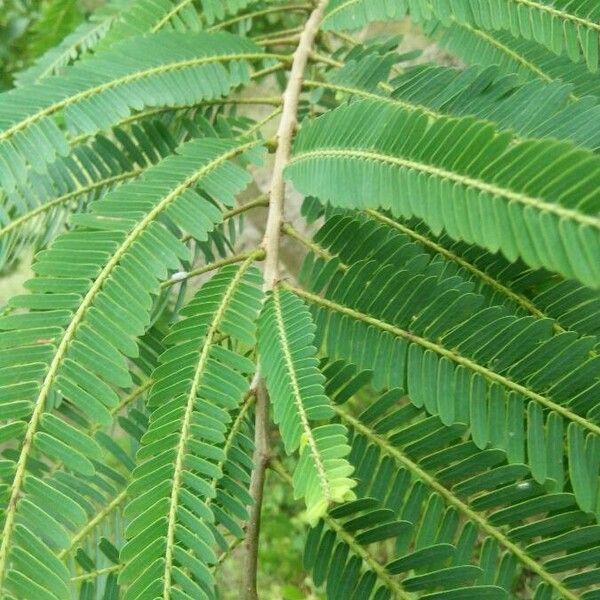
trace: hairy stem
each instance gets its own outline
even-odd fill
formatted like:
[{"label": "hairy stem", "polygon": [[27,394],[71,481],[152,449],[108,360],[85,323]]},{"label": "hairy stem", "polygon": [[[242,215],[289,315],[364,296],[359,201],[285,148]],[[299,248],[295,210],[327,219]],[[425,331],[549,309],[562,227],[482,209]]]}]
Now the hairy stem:
[{"label": "hairy stem", "polygon": [[75,583],[76,582],[93,580],[105,575],[118,571],[122,565],[117,564],[80,575],[71,578],[71,582]]},{"label": "hairy stem", "polygon": [[271,291],[278,280],[278,255],[281,225],[283,220],[283,210],[285,191],[283,171],[290,158],[291,147],[293,136],[297,122],[297,112],[304,74],[319,26],[322,19],[327,0],[321,0],[307,21],[302,33],[294,55],[288,83],[283,95],[283,105],[282,114],[276,136],[278,144],[276,152],[271,182],[270,195],[270,205],[263,244],[266,252],[265,273],[265,291]]},{"label": "hairy stem", "polygon": [[263,47],[267,47],[281,45],[288,45],[295,44],[299,39],[297,35],[291,35],[270,39],[265,39],[257,42]]},{"label": "hairy stem", "polygon": [[161,284],[161,288],[167,288],[186,280],[218,269],[224,266],[237,263],[246,260],[253,255],[255,260],[261,260],[265,253],[261,250],[254,250],[252,251],[238,254],[215,261],[186,272],[177,273],[171,277],[171,279],[166,281]]},{"label": "hairy stem", "polygon": [[[265,251],[264,284],[264,292],[270,292],[276,284],[279,276],[279,250],[284,207],[285,189],[283,171],[290,158],[292,141],[297,122],[297,113],[304,75],[319,27],[327,4],[327,0],[320,0],[306,21],[294,53],[288,83],[283,94],[282,112],[276,136],[277,144],[270,188],[270,200],[265,232],[262,244]],[[250,487],[250,494],[253,499],[246,537],[246,553],[243,574],[242,597],[246,600],[257,600],[258,596],[256,583],[261,511],[266,467],[269,461],[268,420],[268,396],[263,381],[258,381],[255,414],[255,443],[254,466]]]}]

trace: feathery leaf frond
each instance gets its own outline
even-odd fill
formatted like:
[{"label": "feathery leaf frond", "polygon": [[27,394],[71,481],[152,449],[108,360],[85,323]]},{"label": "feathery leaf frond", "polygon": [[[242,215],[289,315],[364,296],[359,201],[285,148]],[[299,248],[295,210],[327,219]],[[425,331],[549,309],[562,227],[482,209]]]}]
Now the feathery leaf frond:
[{"label": "feathery leaf frond", "polygon": [[363,60],[350,61],[340,68],[329,71],[325,82],[305,81],[306,86],[358,98],[368,99],[412,111],[418,111],[435,118],[445,116],[473,116],[494,122],[504,129],[514,130],[517,135],[524,137],[565,139],[595,150],[600,146],[600,129],[595,124],[600,113],[600,106],[594,98],[572,99],[572,85],[556,81],[550,84],[540,81],[531,81],[523,85],[515,75],[502,77],[499,73],[499,67],[495,65],[485,68],[473,67],[463,71],[446,67],[424,65],[408,69],[401,75],[386,84],[392,60],[369,53]]},{"label": "feathery leaf frond", "polygon": [[589,0],[401,0],[394,2],[383,0],[331,0],[323,24],[324,29],[343,30],[360,28],[372,21],[389,21],[401,19],[410,12],[411,18],[417,22],[426,22],[436,18],[448,26],[456,23],[474,26],[493,31],[498,30],[510,31],[514,35],[527,40],[533,39],[559,56],[563,54],[576,63],[583,57],[590,71],[596,71],[598,67],[600,39],[600,8]]},{"label": "feathery leaf frond", "polygon": [[[408,14],[411,0],[400,0],[396,2],[387,2],[383,0],[329,0],[323,23],[323,29],[327,31],[331,30],[335,31],[354,30],[360,29],[370,22],[377,21],[390,21],[402,19]],[[429,1],[413,0],[410,8],[419,10],[421,5],[427,9]]]},{"label": "feathery leaf frond", "polygon": [[[71,471],[92,476],[95,470],[91,460],[98,451],[97,446],[84,434],[51,414],[52,408],[62,401],[71,404],[93,423],[109,425],[111,418],[108,409],[119,403],[113,387],[127,388],[133,383],[124,358],[138,354],[136,340],[148,327],[153,295],[169,270],[178,270],[181,260],[188,258],[188,250],[162,222],[166,217],[174,225],[202,240],[221,218],[221,210],[197,192],[196,188],[227,205],[232,205],[234,194],[242,190],[250,180],[246,172],[229,161],[247,151],[256,160],[256,143],[201,139],[183,145],[179,152],[146,171],[144,177],[121,187],[102,200],[91,205],[89,213],[74,216],[72,220],[81,226],[58,238],[50,249],[39,254],[33,269],[37,276],[27,284],[34,293],[16,298],[15,304],[32,312],[7,316],[0,319],[1,342],[8,361],[1,383],[3,418],[28,418],[27,426],[12,433],[21,442],[18,458],[7,470],[10,500],[4,518],[0,563],[0,575],[3,585],[18,585],[23,576],[36,580],[35,569],[29,564],[24,574],[12,569],[5,578],[15,546],[11,542],[15,526],[24,523],[35,530],[42,524],[35,516],[41,509],[21,493],[30,455],[38,452],[52,460],[65,462]],[[38,533],[50,547],[65,548],[68,538],[66,534],[52,537],[43,530]],[[186,207],[194,206],[195,219],[190,220]],[[127,297],[127,307],[119,302]]]},{"label": "feathery leaf frond", "polygon": [[16,89],[0,97],[0,182],[7,191],[24,182],[27,163],[42,171],[57,156],[68,152],[67,136],[53,118],[61,113],[70,134],[91,134],[111,126],[131,113],[132,109],[141,109],[146,106],[177,106],[219,97],[228,93],[233,87],[249,81],[249,61],[262,59],[263,53],[251,41],[226,33],[181,34],[173,32],[165,32],[155,36],[127,41],[106,52],[68,68],[63,75],[49,78],[36,85]]},{"label": "feathery leaf frond", "polygon": [[443,31],[440,43],[455,55],[468,64],[488,66],[495,65],[505,74],[516,74],[526,81],[539,80],[550,83],[560,80],[573,86],[571,99],[574,100],[588,96],[600,97],[600,83],[596,75],[589,72],[585,65],[574,63],[564,56],[559,56],[532,40],[516,38],[504,31],[486,31],[464,23],[454,23]]},{"label": "feathery leaf frond", "polygon": [[570,140],[579,145],[596,151],[600,146],[600,127],[594,126],[600,113],[600,104],[592,98],[570,101],[571,86],[561,82],[547,83],[535,80],[521,85],[514,76],[498,76],[498,67],[494,66],[484,69],[474,67],[461,71],[447,67],[424,66],[408,70],[392,82],[394,99],[416,104],[426,110],[454,116],[471,116],[495,122],[504,129],[513,129],[520,137],[541,138],[554,138]]},{"label": "feathery leaf frond", "polygon": [[274,409],[274,418],[279,427],[288,454],[300,449],[300,461],[294,473],[294,487],[296,496],[305,498],[308,510],[307,517],[311,522],[320,517],[332,503],[340,502],[352,495],[351,489],[355,483],[350,478],[352,470],[344,457],[348,452],[345,427],[325,424],[314,426],[313,422],[326,421],[334,414],[323,389],[323,378],[317,368],[316,350],[313,346],[314,329],[309,312],[303,302],[288,292],[276,288],[268,299],[260,320],[258,347],[260,361]]},{"label": "feathery leaf frond", "polygon": [[135,126],[130,133],[115,129],[112,133],[114,141],[102,135],[96,136],[91,142],[75,146],[69,156],[59,158],[49,166],[48,172],[39,174],[32,170],[28,178],[33,183],[33,190],[17,190],[7,194],[4,206],[0,205],[0,268],[7,266],[31,245],[36,247],[45,245],[59,232],[72,207],[79,209],[121,183],[135,178],[146,168],[165,156],[176,144],[168,131],[153,123],[146,123],[143,129]]},{"label": "feathery leaf frond", "polygon": [[[309,522],[304,561],[312,582],[293,565],[276,595],[315,594],[331,600],[600,600],[600,107],[599,0],[152,0],[8,0],[7,16],[0,16],[0,63],[7,59],[3,86],[18,86],[0,96],[0,530],[0,597],[15,600],[213,600],[235,587],[242,600],[257,600],[263,558],[297,551],[297,527]],[[29,67],[37,49],[21,31],[27,22],[46,40],[72,31]],[[24,294],[7,296],[26,270],[34,271]],[[305,197],[298,216],[285,178]],[[291,489],[274,488],[271,473],[279,475]],[[275,527],[261,526],[276,513]],[[83,12],[90,20],[73,28]]]},{"label": "feathery leaf frond", "polygon": [[459,275],[475,284],[475,290],[485,296],[487,305],[502,304],[522,315],[531,315],[541,319],[555,319],[554,331],[558,333],[571,329],[580,336],[597,336],[600,331],[600,294],[573,281],[556,281],[552,274],[544,271],[533,271],[522,264],[509,262],[498,254],[493,255],[480,248],[451,240],[447,235],[435,236],[420,222],[395,220],[378,211],[368,210],[362,218],[346,213],[331,216],[313,238],[320,250],[318,257],[309,253],[301,271],[301,280],[314,290],[320,291],[331,275],[331,261],[336,261],[347,270],[348,266],[363,260],[393,263],[397,260],[406,263],[409,257],[413,260],[424,259],[423,254],[430,254],[444,276]]},{"label": "feathery leaf frond", "polygon": [[456,20],[460,23],[472,24],[485,29],[510,31],[514,35],[527,40],[533,39],[556,54],[566,56],[575,63],[579,62],[582,56],[590,71],[594,72],[598,69],[600,28],[600,7],[594,2],[586,0],[430,0],[436,16],[446,23]]},{"label": "feathery leaf frond", "polygon": [[240,343],[252,345],[254,336],[255,321],[261,306],[260,275],[252,266],[255,257],[251,256],[241,265],[224,267],[203,287],[182,311],[185,318],[174,325],[164,342],[170,347],[161,358],[161,365],[155,370],[149,402],[152,412],[150,424],[137,457],[138,463],[128,493],[133,498],[126,509],[128,542],[120,554],[126,562],[118,582],[129,585],[123,599],[155,597],[210,598],[213,594],[214,580],[209,567],[216,563],[212,528],[219,519],[208,506],[208,501],[215,497],[224,503],[220,513],[230,520],[230,513],[246,512],[247,492],[230,478],[227,492],[216,493],[216,484],[224,477],[223,466],[227,459],[225,444],[227,426],[249,388],[248,374],[254,371],[254,364],[241,354],[218,344],[217,335],[227,334]]},{"label": "feathery leaf frond", "polygon": [[[298,136],[287,174],[298,190],[345,208],[384,208],[399,216],[422,218],[437,235],[443,227],[451,237],[482,245],[493,252],[500,250],[511,262],[520,257],[533,268],[548,267],[592,287],[600,287],[600,268],[596,259],[600,252],[600,229],[598,185],[600,178],[600,163],[594,155],[564,142],[528,140],[510,145],[510,134],[500,132],[491,125],[470,119],[440,119],[430,122],[426,116],[377,103],[360,101],[332,111],[304,127]],[[469,153],[468,148],[477,148],[477,152]],[[447,210],[451,197],[452,213]]]},{"label": "feathery leaf frond", "polygon": [[[589,549],[577,554],[597,529],[589,515],[577,509],[573,494],[548,491],[535,481],[525,464],[508,464],[505,453],[491,449],[481,449],[465,437],[464,425],[445,426],[438,419],[407,403],[400,390],[396,389],[381,394],[360,413],[341,403],[348,401],[347,393],[335,405],[337,413],[352,433],[352,451],[350,455],[360,481],[357,491],[361,498],[373,497],[384,507],[392,510],[397,519],[408,521],[409,526],[396,537],[396,547],[399,552],[411,550],[406,556],[388,562],[386,569],[391,573],[399,573],[402,565],[417,567],[409,558],[439,556],[438,568],[474,563],[482,569],[476,584],[498,586],[506,590],[499,597],[510,597],[513,582],[522,568],[533,572],[538,582],[535,599],[551,593],[575,600],[578,596],[575,590],[586,585],[585,579],[594,577],[594,556],[598,551],[597,539]],[[581,536],[581,545],[574,544],[572,557],[553,558],[553,554],[570,543],[564,535],[576,530]],[[325,369],[332,382],[344,366],[334,363]],[[358,394],[366,378],[356,373],[353,394]],[[568,573],[569,565],[578,564],[586,570],[575,576]],[[435,552],[444,544],[450,544],[446,555]],[[504,565],[501,575],[495,573],[498,562]],[[433,570],[431,563],[425,562],[421,569]]]},{"label": "feathery leaf frond", "polygon": [[166,30],[183,31],[200,31],[207,25],[211,25],[229,15],[235,15],[249,5],[254,0],[135,0],[122,14],[103,42],[103,47],[109,46],[126,38],[133,37]]},{"label": "feathery leaf frond", "polygon": [[[373,370],[376,387],[398,387],[407,391],[414,405],[439,416],[444,424],[467,423],[476,446],[483,449],[489,446],[503,450],[511,463],[529,463],[536,480],[559,491],[564,488],[566,477],[564,466],[554,453],[568,440],[574,444],[569,451],[572,461],[586,444],[594,444],[600,434],[594,397],[600,384],[597,379],[598,357],[588,355],[595,341],[568,333],[552,335],[551,320],[517,316],[501,306],[483,307],[483,298],[472,292],[472,285],[452,275],[441,275],[438,265],[408,253],[403,268],[392,275],[391,262],[378,268],[376,262],[359,262],[343,273],[335,273],[324,298],[297,288],[292,291],[312,304],[323,343],[329,356],[349,361],[364,369]],[[590,456],[582,473],[570,471],[572,485],[578,503],[585,512],[597,512],[598,466]]]}]

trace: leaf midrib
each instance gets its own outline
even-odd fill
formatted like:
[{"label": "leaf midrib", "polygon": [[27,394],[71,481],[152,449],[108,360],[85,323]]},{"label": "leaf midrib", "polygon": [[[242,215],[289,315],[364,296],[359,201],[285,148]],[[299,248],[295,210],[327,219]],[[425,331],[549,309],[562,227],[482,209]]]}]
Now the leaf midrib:
[{"label": "leaf midrib", "polygon": [[[460,22],[455,19],[453,19],[458,27],[462,27],[466,29],[476,36],[481,38],[486,42],[511,58],[533,73],[538,77],[544,81],[551,83],[559,79],[548,74],[537,65],[526,58],[500,41],[495,37],[486,31],[477,28],[467,23]],[[571,92],[568,97],[571,102],[579,101],[579,97]]]},{"label": "leaf midrib", "polygon": [[399,107],[408,110],[421,112],[435,119],[443,118],[448,116],[448,114],[437,112],[423,105],[408,102],[387,96],[379,95],[359,88],[322,81],[324,82],[307,79],[303,81],[303,86],[311,88],[322,88],[358,96],[371,100]]},{"label": "leaf midrib", "polygon": [[[223,445],[223,458],[217,464],[217,468],[222,472],[229,459],[229,453],[233,446],[237,435],[241,430],[243,424],[247,414],[250,409],[255,402],[256,394],[255,390],[251,389],[247,394],[241,408],[238,413],[227,434],[225,442]],[[218,479],[213,477],[210,486],[215,493],[219,483]],[[216,493],[214,497],[209,497],[206,501],[206,505],[209,509],[216,497]]]},{"label": "leaf midrib", "polygon": [[396,581],[392,575],[378,561],[367,549],[357,542],[354,536],[348,532],[330,515],[326,514],[323,518],[325,522],[335,534],[345,542],[352,550],[377,576],[386,585],[389,590],[393,591],[395,598],[402,600],[414,600],[415,596],[411,593],[404,590],[400,582]]},{"label": "leaf midrib", "polygon": [[152,33],[156,33],[176,15],[180,11],[192,2],[194,0],[180,0],[176,5],[161,18],[157,22],[150,30]]},{"label": "leaf midrib", "polygon": [[538,319],[548,318],[553,320],[553,328],[556,333],[562,333],[566,331],[558,321],[542,312],[534,303],[525,296],[516,292],[469,261],[411,228],[395,221],[375,210],[367,209],[366,214],[390,227],[398,230],[434,252],[455,263],[507,298]]}]

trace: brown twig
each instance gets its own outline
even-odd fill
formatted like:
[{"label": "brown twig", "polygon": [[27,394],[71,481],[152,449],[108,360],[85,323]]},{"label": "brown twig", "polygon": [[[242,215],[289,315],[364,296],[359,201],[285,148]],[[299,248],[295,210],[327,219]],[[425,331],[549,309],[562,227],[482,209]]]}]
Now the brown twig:
[{"label": "brown twig", "polygon": [[[327,4],[327,0],[320,0],[308,18],[302,31],[294,54],[288,82],[283,95],[282,112],[276,136],[277,144],[271,181],[269,210],[262,246],[265,251],[264,284],[265,293],[271,291],[277,283],[279,275],[279,250],[284,207],[285,189],[283,171],[290,158],[292,141],[297,122],[297,113],[304,75],[319,27]],[[268,397],[264,382],[257,371],[257,398],[255,412],[255,442],[254,467],[250,488],[250,493],[253,500],[246,536],[246,553],[243,577],[242,597],[246,600],[257,600],[257,567],[261,511],[266,467],[269,461],[268,416]]]},{"label": "brown twig", "polygon": [[267,467],[269,463],[270,454],[268,425],[269,421],[268,406],[269,401],[264,381],[259,375],[256,382],[255,429],[255,449],[253,459],[254,465],[249,492],[254,501],[249,511],[249,518],[246,533],[246,542],[245,561],[242,580],[242,597],[246,600],[258,600],[257,584],[258,548],[260,536],[261,516],[264,486]]}]

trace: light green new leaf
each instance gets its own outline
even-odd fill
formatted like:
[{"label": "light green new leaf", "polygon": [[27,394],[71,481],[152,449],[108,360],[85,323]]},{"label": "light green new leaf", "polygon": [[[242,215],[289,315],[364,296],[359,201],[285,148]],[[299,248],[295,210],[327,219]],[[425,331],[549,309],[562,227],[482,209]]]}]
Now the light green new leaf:
[{"label": "light green new leaf", "polygon": [[278,423],[287,453],[300,449],[300,459],[294,473],[294,486],[297,497],[305,497],[308,510],[307,519],[312,523],[321,516],[332,503],[341,502],[353,497],[352,490],[354,483],[350,477],[352,469],[345,458],[349,450],[347,443],[345,426],[337,424],[314,425],[316,421],[328,421],[334,414],[323,388],[323,376],[319,371],[315,348],[313,344],[315,326],[304,303],[289,292],[276,288],[268,300],[259,320],[258,343],[260,362],[274,410],[274,420]]}]

